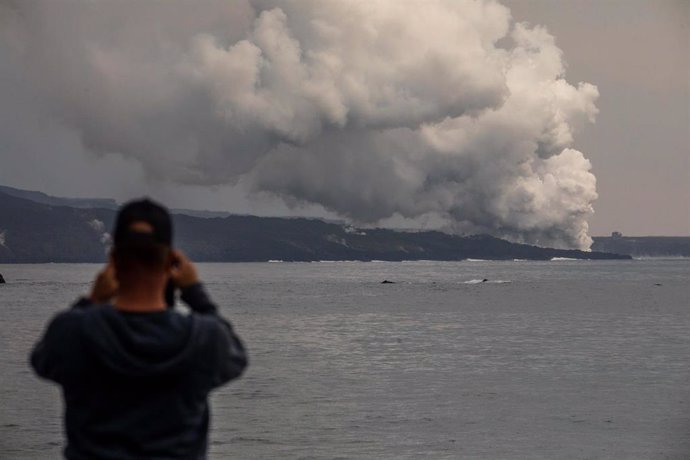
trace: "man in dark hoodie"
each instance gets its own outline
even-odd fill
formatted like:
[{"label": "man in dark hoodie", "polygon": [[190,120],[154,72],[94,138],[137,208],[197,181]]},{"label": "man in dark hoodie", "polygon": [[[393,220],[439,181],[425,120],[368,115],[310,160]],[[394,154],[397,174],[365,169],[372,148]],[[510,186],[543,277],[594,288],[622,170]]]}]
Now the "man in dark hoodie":
[{"label": "man in dark hoodie", "polygon": [[[247,365],[247,356],[230,323],[221,317],[200,282],[194,265],[179,251],[172,248],[172,225],[170,215],[164,208],[149,200],[129,202],[119,211],[114,233],[114,245],[108,266],[97,276],[90,297],[79,300],[70,310],[60,313],[50,322],[44,336],[36,345],[31,355],[31,364],[39,376],[55,381],[62,387],[65,406],[65,424],[67,443],[64,452],[67,459],[206,459],[209,422],[208,396],[211,390],[239,376]],[[164,293],[170,281],[180,290],[182,300],[189,306],[191,313],[185,314],[168,307]]]}]

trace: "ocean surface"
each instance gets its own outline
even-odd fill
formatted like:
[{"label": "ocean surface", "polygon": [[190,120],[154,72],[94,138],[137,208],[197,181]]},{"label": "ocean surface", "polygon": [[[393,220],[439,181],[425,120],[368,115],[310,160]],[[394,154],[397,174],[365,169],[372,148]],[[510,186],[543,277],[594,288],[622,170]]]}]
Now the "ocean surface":
[{"label": "ocean surface", "polygon": [[[247,344],[252,363],[244,377],[212,394],[211,459],[689,459],[690,451],[690,259],[629,261],[379,262],[200,264],[200,271],[212,295]],[[35,377],[27,364],[27,354],[48,320],[86,290],[99,266],[86,264],[0,265],[8,284],[0,286],[0,459],[59,459],[63,443],[60,394],[56,386]]]}]

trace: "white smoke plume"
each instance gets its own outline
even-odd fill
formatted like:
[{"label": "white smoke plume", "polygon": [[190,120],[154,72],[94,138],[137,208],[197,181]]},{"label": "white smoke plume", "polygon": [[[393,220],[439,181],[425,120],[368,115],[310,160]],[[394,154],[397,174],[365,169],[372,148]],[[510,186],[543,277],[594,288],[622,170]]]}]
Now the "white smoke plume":
[{"label": "white smoke plume", "polygon": [[487,233],[513,240],[550,246],[589,248],[588,221],[597,193],[590,162],[573,147],[575,130],[595,117],[598,89],[589,83],[568,84],[561,52],[546,29],[513,22],[508,9],[493,1],[448,0],[368,1],[321,0],[269,1],[64,2],[47,0],[9,4],[1,11],[3,38],[30,86],[54,116],[79,133],[85,146],[95,153],[116,153],[139,160],[149,175],[184,184],[225,184],[243,180],[255,191],[272,193],[289,203],[316,203],[356,224],[373,224],[394,216],[412,219],[435,218],[457,233]]},{"label": "white smoke plume", "polygon": [[112,240],[111,236],[106,230],[104,222],[98,219],[94,219],[86,223],[98,234],[100,238],[100,242],[103,244],[110,244]]}]

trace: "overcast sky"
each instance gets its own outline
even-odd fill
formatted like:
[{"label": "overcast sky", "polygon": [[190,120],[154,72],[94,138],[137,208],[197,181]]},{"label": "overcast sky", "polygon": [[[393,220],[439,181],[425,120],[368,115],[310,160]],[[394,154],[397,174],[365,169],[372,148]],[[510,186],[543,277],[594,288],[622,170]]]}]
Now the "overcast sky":
[{"label": "overcast sky", "polygon": [[[617,230],[629,235],[690,235],[690,103],[689,34],[690,2],[625,0],[503,0],[514,20],[530,24],[520,30],[504,11],[457,2],[427,8],[423,15],[408,5],[396,8],[392,1],[366,11],[318,2],[202,2],[191,10],[170,1],[164,9],[123,2],[105,8],[101,2],[38,2],[28,8],[21,2],[0,2],[0,184],[65,196],[131,198],[148,193],[172,206],[269,215],[319,215],[345,218],[365,224],[448,226],[459,231],[485,230],[517,240],[567,246],[587,245],[582,232],[600,236]],[[544,25],[554,41],[534,25]],[[453,12],[462,19],[445,21]],[[341,19],[362,14],[360,21]],[[263,72],[259,84],[253,72]]]},{"label": "overcast sky", "polygon": [[599,197],[595,204],[596,215],[590,219],[592,233],[597,236],[617,230],[629,235],[690,235],[690,5],[690,1],[608,0],[551,1],[547,0],[505,0],[516,20],[546,25],[555,36],[559,47],[564,51],[568,81],[587,81],[596,85],[600,92],[597,121],[576,138],[576,144],[593,163]]}]

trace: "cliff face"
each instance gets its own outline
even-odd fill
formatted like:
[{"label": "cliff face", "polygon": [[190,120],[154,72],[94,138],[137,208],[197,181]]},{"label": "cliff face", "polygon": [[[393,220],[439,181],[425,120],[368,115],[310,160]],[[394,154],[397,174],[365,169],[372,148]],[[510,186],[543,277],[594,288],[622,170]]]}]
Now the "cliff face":
[{"label": "cliff face", "polygon": [[105,260],[105,248],[101,240],[103,232],[98,230],[105,227],[103,219],[113,215],[113,211],[97,209],[82,209],[42,204],[0,193],[0,262],[5,263],[75,262],[89,262]]},{"label": "cliff face", "polygon": [[252,261],[273,259],[291,261],[334,260],[461,260],[466,258],[507,260],[518,259],[530,259],[547,260],[553,257],[587,258],[598,259],[627,257],[601,253],[589,253],[575,250],[567,251],[515,244],[485,235],[460,237],[437,232],[401,232],[383,229],[364,230],[308,219],[290,219],[237,216],[209,219],[201,219],[178,215],[176,219],[178,244],[199,260],[220,261]]},{"label": "cliff face", "polygon": [[[384,229],[362,230],[312,219],[263,218],[248,216],[236,216],[205,218],[174,214],[176,245],[188,253],[193,260],[227,262],[281,260],[288,261],[338,260],[460,260],[468,258],[501,260],[522,259],[547,260],[554,257],[563,257],[585,259],[617,259],[630,257],[607,253],[560,250],[515,244],[485,235],[462,237],[436,232],[402,232]],[[0,263],[89,262],[105,262],[108,248],[108,231],[112,228],[115,212],[112,208],[78,208],[39,203],[0,192]]]},{"label": "cliff face", "polygon": [[0,185],[0,193],[19,198],[23,198],[38,203],[56,206],[65,206],[77,208],[96,208],[117,209],[117,203],[114,199],[95,198],[97,199],[87,198],[70,198],[54,197],[38,191],[28,191]]}]

